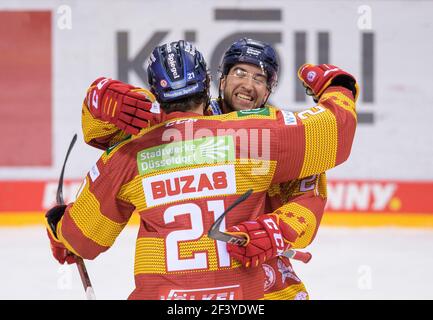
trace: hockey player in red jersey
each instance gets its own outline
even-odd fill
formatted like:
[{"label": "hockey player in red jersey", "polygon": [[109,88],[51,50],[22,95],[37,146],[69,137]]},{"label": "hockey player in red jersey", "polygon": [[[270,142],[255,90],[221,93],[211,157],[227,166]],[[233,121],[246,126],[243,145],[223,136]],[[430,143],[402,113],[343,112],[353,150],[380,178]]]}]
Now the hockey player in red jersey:
[{"label": "hockey player in red jersey", "polygon": [[[275,51],[272,47],[260,41],[243,38],[233,43],[225,53],[220,67],[221,75],[219,89],[219,99],[211,101],[211,112],[218,114],[224,113],[234,110],[246,110],[253,108],[273,107],[265,104],[277,82],[278,64]],[[279,217],[285,220],[293,239],[292,240],[292,248],[304,248],[312,242],[319,227],[326,203],[327,196],[326,181],[326,173],[321,173],[305,178],[272,185],[268,191],[267,207],[266,212],[277,212]],[[276,259],[272,259],[261,265],[266,273],[265,290],[265,299],[306,299],[308,295],[304,285],[296,275],[288,258],[280,256]],[[318,66],[306,65],[301,68],[304,74],[297,74],[307,88],[307,94],[312,95],[316,103],[321,92],[318,88],[333,78],[333,72],[342,71],[335,66],[323,64]],[[250,264],[251,260],[244,257],[237,257],[244,260],[245,264]],[[313,83],[305,83],[311,80],[315,83],[314,91],[310,87]],[[353,94],[358,94],[356,89]],[[310,145],[315,145],[313,140]],[[259,264],[259,259],[254,261]],[[304,114],[300,113],[302,119]]]},{"label": "hockey player in red jersey", "polygon": [[[279,65],[276,53],[273,47],[263,42],[251,39],[243,38],[232,44],[224,54],[220,68],[221,74],[218,99],[211,101],[209,110],[216,114],[259,108],[273,107],[265,104],[277,83]],[[292,248],[304,248],[312,242],[319,227],[326,203],[326,174],[322,173],[314,176],[272,185],[268,191],[266,205],[266,212],[278,212],[280,216],[285,218],[293,236],[292,243]],[[295,273],[289,259],[284,256],[280,256],[261,264],[266,276],[264,285],[265,299],[276,299],[280,300],[293,299],[308,299],[308,294],[305,286]]]},{"label": "hockey player in red jersey", "polygon": [[[86,258],[92,258],[109,247],[126,222],[135,207],[139,211],[142,221],[137,243],[136,274],[137,289],[130,298],[168,298],[173,291],[186,295],[193,291],[198,295],[206,291],[210,296],[220,285],[229,284],[220,294],[233,298],[255,299],[263,296],[263,287],[258,291],[250,287],[259,277],[256,270],[247,272],[232,260],[227,260],[226,246],[206,238],[204,230],[208,229],[213,219],[228,204],[249,187],[254,187],[255,194],[225,222],[227,227],[237,225],[246,220],[254,220],[264,211],[264,195],[271,182],[281,182],[321,172],[345,160],[350,151],[356,120],[353,93],[335,84],[348,84],[352,78],[341,70],[338,77],[329,77],[329,81],[318,86],[314,78],[310,86],[320,100],[318,106],[303,112],[307,119],[268,108],[264,114],[230,114],[208,118],[199,117],[189,113],[180,115],[176,110],[167,115],[167,121],[147,130],[141,135],[125,141],[106,152],[86,179],[87,184],[75,204],[68,206],[63,216],[61,207],[51,210],[48,215],[52,227],[50,237],[58,239],[57,246],[65,245],[70,251]],[[219,130],[239,130],[246,127],[253,127],[262,130],[269,129],[273,143],[270,147],[269,160],[261,160],[272,169],[264,174],[252,174],[257,159],[253,160],[240,145],[232,141],[231,135],[218,136],[218,141],[187,140],[178,145],[167,144],[161,137],[167,130],[176,129],[184,134],[186,123],[194,124],[194,132],[206,128],[215,133]],[[152,155],[160,153],[169,146],[168,150],[192,150],[205,142],[225,145],[226,150],[232,150],[232,156],[226,155],[224,163],[232,167],[212,166],[205,171],[199,173],[201,166],[185,163],[179,167],[168,166],[167,162],[161,167],[161,161],[150,161]],[[191,86],[203,93],[203,87],[191,85],[174,90],[168,85],[170,79],[158,78],[161,74],[156,73],[153,90],[175,99],[162,105],[166,112],[184,106],[185,101],[173,103],[191,93]],[[285,243],[266,241],[270,246],[266,258],[271,259],[276,257],[280,251],[290,246],[293,239],[284,226],[284,219],[274,220],[274,215],[265,215],[282,231],[274,230],[284,236]],[[321,138],[314,148],[305,147],[307,136]],[[146,291],[146,282],[163,290],[156,294]],[[200,111],[204,104],[188,103],[188,110]],[[211,280],[217,287],[200,287],[201,280]],[[311,159],[318,159],[327,152],[327,157],[321,165]],[[167,283],[176,283],[175,288],[161,289]],[[132,165],[128,165],[131,152],[136,154]],[[164,211],[164,222],[154,214]],[[213,194],[225,194],[222,201]],[[194,101],[196,91],[186,101]],[[167,229],[164,225],[174,223],[175,227]],[[121,171],[118,167],[119,163],[126,162]],[[257,239],[252,238],[251,244],[257,244]],[[323,72],[316,79],[324,79]],[[166,147],[152,145],[158,142]],[[212,201],[205,202],[211,195]],[[316,67],[308,66],[306,71]],[[341,101],[345,102],[345,107],[340,105]],[[307,73],[299,76],[307,78]],[[330,127],[336,130],[329,133]],[[188,171],[179,169],[189,167]]]}]

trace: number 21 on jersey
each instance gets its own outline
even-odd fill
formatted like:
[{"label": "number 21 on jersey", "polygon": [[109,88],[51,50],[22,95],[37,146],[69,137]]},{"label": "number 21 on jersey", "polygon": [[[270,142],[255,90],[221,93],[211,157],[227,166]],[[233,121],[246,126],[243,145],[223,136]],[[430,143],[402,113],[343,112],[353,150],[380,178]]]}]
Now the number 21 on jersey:
[{"label": "number 21 on jersey", "polygon": [[[166,224],[174,222],[176,216],[186,214],[190,215],[191,229],[183,230],[176,230],[169,233],[166,238],[167,271],[179,271],[201,269],[205,269],[209,268],[209,261],[208,252],[201,252],[193,253],[191,258],[180,258],[179,249],[179,243],[183,241],[197,241],[202,237],[205,231],[204,228],[203,214],[200,206],[194,203],[187,203],[172,206],[165,210],[163,217]],[[220,241],[216,241],[216,254],[219,267],[230,267],[230,257],[227,251],[226,243]],[[224,211],[224,200],[214,200],[212,201],[207,201],[207,210],[213,213],[214,222]],[[224,218],[220,227],[223,232],[226,227]]]}]

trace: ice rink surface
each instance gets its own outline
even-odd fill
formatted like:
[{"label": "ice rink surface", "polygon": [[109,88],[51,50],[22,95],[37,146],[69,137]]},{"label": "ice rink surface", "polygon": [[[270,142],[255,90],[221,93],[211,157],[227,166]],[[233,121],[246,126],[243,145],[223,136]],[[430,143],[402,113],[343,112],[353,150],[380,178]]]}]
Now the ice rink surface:
[{"label": "ice rink surface", "polygon": [[[304,282],[312,299],[429,299],[433,299],[433,229],[374,228],[363,229],[321,227],[314,242],[307,250],[313,254],[313,259],[307,264],[293,262],[296,273]],[[85,299],[84,293],[76,266],[60,266],[51,256],[47,237],[44,228],[40,227],[0,228],[0,250],[1,254],[0,275],[0,299]],[[95,261],[86,261],[97,299],[126,299],[133,288],[133,269],[136,227],[126,227],[110,250],[102,254]]]}]

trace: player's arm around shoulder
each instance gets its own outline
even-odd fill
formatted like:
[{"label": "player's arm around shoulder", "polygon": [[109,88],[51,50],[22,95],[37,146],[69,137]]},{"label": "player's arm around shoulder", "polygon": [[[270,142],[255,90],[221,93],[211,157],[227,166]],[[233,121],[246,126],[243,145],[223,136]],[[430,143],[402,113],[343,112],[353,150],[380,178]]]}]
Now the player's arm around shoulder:
[{"label": "player's arm around shoulder", "polygon": [[277,142],[279,146],[278,161],[281,165],[276,176],[284,180],[280,182],[306,177],[326,171],[346,161],[350,154],[354,138],[357,123],[355,102],[359,91],[354,77],[348,73],[334,66],[328,65],[305,65],[300,68],[298,75],[306,89],[306,93],[312,96],[317,105],[299,112],[291,112],[282,110],[278,111],[279,129]]},{"label": "player's arm around shoulder", "polygon": [[160,118],[160,109],[155,97],[151,92],[145,89],[133,86],[108,78],[100,77],[94,81],[88,89],[82,107],[82,125],[83,135],[86,143],[94,147],[101,149],[106,149],[121,141],[129,135],[138,135],[141,130],[159,122]]},{"label": "player's arm around shoulder", "polygon": [[[359,87],[356,80],[353,75],[333,65],[324,64],[320,65],[315,65],[305,64],[298,70],[298,77],[306,89],[306,94],[312,96],[317,105],[311,108],[297,113],[298,118],[306,121],[315,114],[327,113],[332,113],[335,119],[331,118],[339,128],[346,130],[345,134],[354,136],[357,122],[356,106],[356,102],[359,95]],[[314,120],[319,121],[319,119]]]},{"label": "player's arm around shoulder", "polygon": [[110,147],[115,144],[119,141],[123,140],[128,135],[118,128],[113,124],[97,119],[90,111],[85,100],[82,106],[82,130],[85,143],[91,146],[99,149],[104,150]]}]

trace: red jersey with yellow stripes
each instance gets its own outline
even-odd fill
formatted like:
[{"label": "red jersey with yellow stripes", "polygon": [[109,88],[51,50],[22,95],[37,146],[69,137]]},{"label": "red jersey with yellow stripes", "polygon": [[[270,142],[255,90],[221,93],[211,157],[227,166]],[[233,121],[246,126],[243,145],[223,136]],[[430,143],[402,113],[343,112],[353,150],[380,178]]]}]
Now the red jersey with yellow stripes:
[{"label": "red jersey with yellow stripes", "polygon": [[[278,215],[281,222],[286,224],[292,231],[290,241],[294,249],[302,249],[309,245],[313,240],[318,230],[324,211],[327,199],[326,178],[326,174],[324,173],[305,178],[291,181],[284,183],[272,185],[268,191],[268,199],[266,212],[272,212]],[[304,285],[293,269],[290,260],[282,256],[269,260],[262,265],[265,273],[265,278],[264,295],[266,300],[294,300],[308,299],[309,295]]]},{"label": "red jersey with yellow stripes", "polygon": [[136,244],[135,275],[136,288],[129,298],[140,299],[264,299],[263,283],[265,279],[262,268],[244,268],[227,254],[225,243],[207,238],[207,231],[220,214],[242,194],[250,189],[254,190],[253,194],[229,214],[221,225],[221,229],[252,219],[265,212],[266,192],[271,185],[320,173],[345,161],[349,155],[356,125],[356,113],[351,93],[343,88],[330,88],[325,93],[317,106],[296,114],[268,108],[208,117],[187,113],[170,113],[166,122],[143,131],[141,135],[122,142],[105,152],[86,177],[86,181],[76,202],[69,205],[57,228],[59,238],[69,250],[85,258],[92,259],[110,247],[135,210],[140,214],[140,226]]}]

